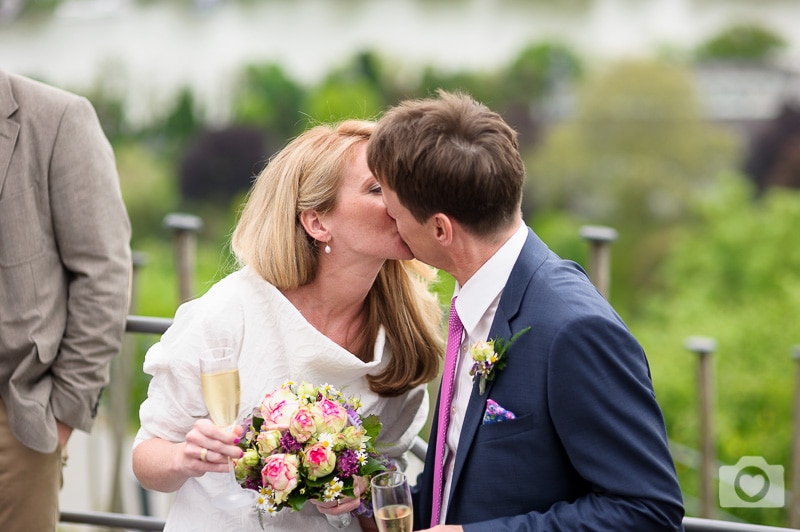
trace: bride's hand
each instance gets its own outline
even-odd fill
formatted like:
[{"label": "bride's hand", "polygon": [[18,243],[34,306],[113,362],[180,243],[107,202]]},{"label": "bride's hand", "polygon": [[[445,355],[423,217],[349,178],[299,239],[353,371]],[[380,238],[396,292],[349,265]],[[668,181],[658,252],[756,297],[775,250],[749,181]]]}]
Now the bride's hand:
[{"label": "bride's hand", "polygon": [[319,511],[324,514],[336,516],[356,510],[360,507],[360,497],[368,487],[368,482],[362,477],[358,476],[354,478],[354,493],[355,497],[342,497],[334,501],[329,502],[312,499],[311,502],[316,505]]},{"label": "bride's hand", "polygon": [[228,458],[240,458],[244,453],[238,446],[239,439],[244,432],[244,428],[237,425],[231,432],[217,426],[210,419],[199,419],[193,426],[186,436],[181,458],[181,467],[187,471],[190,476],[200,476],[207,472],[228,472]]}]

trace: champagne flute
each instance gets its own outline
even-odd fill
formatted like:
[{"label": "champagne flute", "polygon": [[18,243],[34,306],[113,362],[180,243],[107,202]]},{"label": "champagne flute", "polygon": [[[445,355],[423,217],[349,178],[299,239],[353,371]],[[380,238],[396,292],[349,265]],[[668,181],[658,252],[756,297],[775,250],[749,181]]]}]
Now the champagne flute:
[{"label": "champagne flute", "polygon": [[388,471],[376,475],[371,482],[372,501],[375,518],[379,532],[411,532],[413,527],[413,509],[410,491],[406,475],[399,471]]},{"label": "champagne flute", "polygon": [[[204,400],[212,420],[216,425],[232,431],[237,420],[240,400],[240,386],[238,366],[238,359],[235,355],[234,349],[230,347],[210,349],[203,353],[200,360],[201,383]],[[216,495],[212,501],[215,506],[222,509],[239,508],[249,505],[254,501],[255,494],[249,490],[243,489],[236,481],[232,458],[228,457],[229,471],[227,475],[227,486],[225,491]]]}]

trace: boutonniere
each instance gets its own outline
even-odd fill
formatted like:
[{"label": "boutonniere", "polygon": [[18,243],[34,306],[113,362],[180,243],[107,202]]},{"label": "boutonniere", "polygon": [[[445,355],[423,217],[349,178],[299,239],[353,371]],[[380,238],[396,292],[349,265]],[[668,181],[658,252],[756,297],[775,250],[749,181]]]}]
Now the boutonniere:
[{"label": "boutonniere", "polygon": [[531,327],[526,327],[518,332],[508,340],[501,338],[497,338],[487,341],[482,340],[475,343],[470,346],[470,354],[473,360],[473,365],[470,370],[470,374],[473,378],[473,382],[479,378],[479,392],[482,396],[485,392],[486,382],[494,379],[497,372],[505,368],[507,363],[506,359],[506,351],[519,336],[529,331]]}]

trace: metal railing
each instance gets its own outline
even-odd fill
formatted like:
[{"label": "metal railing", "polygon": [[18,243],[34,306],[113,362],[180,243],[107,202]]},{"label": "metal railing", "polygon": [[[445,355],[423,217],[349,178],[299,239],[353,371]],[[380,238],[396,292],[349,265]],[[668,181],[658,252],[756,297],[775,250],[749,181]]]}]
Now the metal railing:
[{"label": "metal railing", "polygon": [[[133,531],[151,532],[164,530],[165,520],[160,518],[108,512],[78,512],[62,511],[60,515],[60,523],[80,524],[101,527],[122,528]],[[686,532],[775,532],[797,530],[793,529],[701,518],[687,517],[682,521]],[[132,333],[155,334],[162,334],[172,323],[173,319],[132,315],[127,318],[126,332]],[[428,443],[418,436],[414,440],[410,449],[413,455],[424,462]]]},{"label": "metal railing", "polygon": [[76,512],[62,511],[60,515],[60,522],[64,523],[127,529],[127,530],[148,531],[163,531],[165,526],[165,520],[160,518],[107,512]]},{"label": "metal railing", "polygon": [[155,334],[163,334],[173,321],[171,318],[167,318],[133,315],[127,317],[126,328],[126,332],[134,333]]}]

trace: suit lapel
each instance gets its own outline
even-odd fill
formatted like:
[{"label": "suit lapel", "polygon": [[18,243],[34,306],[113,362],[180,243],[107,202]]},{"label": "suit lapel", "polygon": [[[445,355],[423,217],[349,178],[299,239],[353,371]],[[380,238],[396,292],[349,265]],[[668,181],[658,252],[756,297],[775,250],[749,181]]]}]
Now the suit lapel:
[{"label": "suit lapel", "polygon": [[[529,229],[528,237],[508,279],[490,330],[488,339],[499,338],[509,339],[512,335],[511,321],[518,313],[527,287],[536,270],[547,257],[549,251],[545,244]],[[469,457],[474,438],[481,423],[486,404],[496,380],[487,383],[486,391],[482,396],[479,392],[478,383],[474,382],[462,427],[455,459],[450,491],[451,500],[465,464]]]},{"label": "suit lapel", "polygon": [[6,179],[7,174],[13,150],[16,143],[19,130],[19,124],[9,119],[11,115],[17,110],[18,106],[13,96],[8,76],[0,69],[0,194],[2,194],[3,185]]}]

